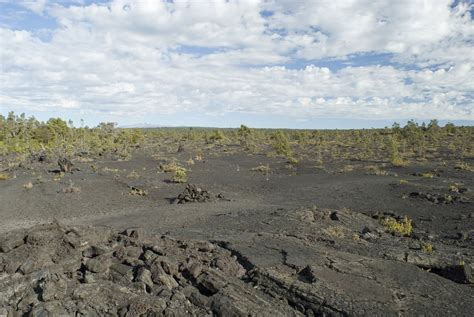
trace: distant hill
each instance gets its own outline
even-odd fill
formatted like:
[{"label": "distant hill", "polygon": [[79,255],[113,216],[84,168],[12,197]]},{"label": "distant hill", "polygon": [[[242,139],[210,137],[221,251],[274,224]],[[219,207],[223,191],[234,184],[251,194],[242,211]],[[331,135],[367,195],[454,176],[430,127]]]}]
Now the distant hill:
[{"label": "distant hill", "polygon": [[165,127],[165,126],[157,124],[143,123],[135,123],[137,124],[121,125],[117,127],[120,128],[154,128]]}]

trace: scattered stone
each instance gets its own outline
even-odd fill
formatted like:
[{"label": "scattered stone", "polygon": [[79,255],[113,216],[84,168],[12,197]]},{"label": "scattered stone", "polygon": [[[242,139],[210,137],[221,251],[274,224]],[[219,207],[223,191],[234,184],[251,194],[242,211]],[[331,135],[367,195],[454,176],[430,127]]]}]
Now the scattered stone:
[{"label": "scattered stone", "polygon": [[48,157],[46,152],[42,150],[41,151],[33,153],[33,151],[30,155],[30,162],[38,162],[43,163],[47,161]]},{"label": "scattered stone", "polygon": [[14,233],[1,238],[0,241],[0,252],[8,252],[24,244],[25,235],[20,232],[21,233]]},{"label": "scattered stone", "polygon": [[186,273],[190,276],[195,279],[201,274],[203,268],[201,264],[199,263],[192,263],[188,268],[187,266]]},{"label": "scattered stone", "polygon": [[472,273],[472,265],[463,263],[458,265],[448,265],[441,267],[435,267],[431,268],[431,272],[439,275],[458,283],[470,284],[474,284],[474,277]]},{"label": "scattered stone", "polygon": [[211,195],[208,191],[204,190],[196,185],[192,184],[188,184],[185,189],[182,193],[177,196],[176,202],[177,204],[181,204],[193,202],[203,202],[210,201],[212,200]]},{"label": "scattered stone", "polygon": [[203,291],[210,296],[214,295],[215,294],[222,288],[227,284],[224,277],[217,271],[208,271],[201,274],[196,281]]},{"label": "scattered stone", "polygon": [[143,237],[144,233],[144,229],[140,228],[129,228],[122,232],[122,234],[128,237],[129,237],[133,238],[138,239],[142,237]]},{"label": "scattered stone", "polygon": [[130,191],[129,194],[133,196],[137,196],[144,197],[148,195],[148,191],[145,190],[140,188],[135,187],[131,186],[133,187],[130,187]]},{"label": "scattered stone", "polygon": [[315,271],[313,267],[308,265],[304,269],[300,271],[299,275],[302,280],[308,283],[313,283],[317,282],[317,279]]},{"label": "scattered stone", "polygon": [[165,272],[161,266],[162,265],[156,264],[151,268],[152,278],[153,282],[159,285],[162,285],[168,288],[168,289],[172,289],[178,287],[178,284],[175,279],[171,276],[165,273]]},{"label": "scattered stone", "polygon": [[85,264],[86,269],[94,273],[100,273],[104,272],[108,270],[110,264],[109,262],[109,258],[99,257],[95,258],[94,258],[87,260],[86,265]]},{"label": "scattered stone", "polygon": [[337,211],[333,211],[332,213],[331,211],[330,218],[330,219],[335,221],[339,221],[340,219],[338,215]]},{"label": "scattered stone", "polygon": [[459,202],[462,203],[468,203],[469,201],[467,197],[459,195],[447,194],[431,193],[427,193],[416,191],[418,192],[411,192],[408,197],[414,198],[423,199],[431,202],[435,204],[450,204]]},{"label": "scattered stone", "polygon": [[63,157],[58,159],[58,164],[60,168],[60,172],[67,173],[71,173],[74,171],[78,169],[74,168],[74,164],[67,158]]},{"label": "scattered stone", "polygon": [[[316,242],[319,230],[313,230],[320,222],[331,224],[330,216],[309,224],[298,218],[271,218],[285,222],[297,221],[313,229],[311,236],[304,237],[304,232],[290,235],[281,230],[273,241],[266,235],[252,235],[256,243],[247,248],[223,241],[178,240],[165,235],[153,235],[134,227],[118,233],[105,228],[83,227],[69,227],[58,225],[39,226],[16,232],[23,242],[16,241],[0,253],[0,315],[13,316],[19,315],[130,316],[142,315],[153,316],[304,316],[379,315],[420,314],[450,313],[454,315],[465,315],[472,307],[471,287],[455,283],[473,284],[471,257],[467,247],[465,253],[448,257],[442,254],[443,244],[437,245],[434,254],[424,254],[417,246],[427,238],[423,231],[420,239],[394,237],[383,232],[377,233],[377,221],[357,214],[348,216],[341,210],[338,215],[344,224],[350,219],[357,223],[352,228],[353,232],[363,232],[363,236],[374,235],[378,240],[373,243],[353,242],[351,237],[341,238],[342,243],[330,244]],[[72,238],[89,242],[73,245],[66,241]],[[436,296],[453,300],[453,304],[433,300]],[[367,251],[373,255],[381,251],[385,253],[376,258],[362,254]],[[303,231],[290,222],[287,230]],[[359,254],[346,252],[344,248],[356,249]],[[400,311],[400,303],[406,306],[407,311]],[[384,242],[387,249],[379,249]]]},{"label": "scattered stone", "polygon": [[92,258],[103,254],[107,252],[108,252],[108,248],[106,248],[102,246],[91,246],[82,252],[83,257]]},{"label": "scattered stone", "polygon": [[150,271],[144,267],[140,267],[137,272],[135,281],[142,282],[146,285],[146,286],[151,287],[153,286],[152,275]]}]

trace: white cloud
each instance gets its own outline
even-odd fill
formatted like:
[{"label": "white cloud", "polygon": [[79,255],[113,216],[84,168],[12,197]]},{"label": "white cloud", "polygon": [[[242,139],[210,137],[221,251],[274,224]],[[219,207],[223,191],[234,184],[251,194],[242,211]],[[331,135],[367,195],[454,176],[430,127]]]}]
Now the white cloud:
[{"label": "white cloud", "polygon": [[19,0],[18,3],[28,9],[38,14],[43,14],[43,12],[46,6],[47,2],[47,0]]},{"label": "white cloud", "polygon": [[[29,32],[0,29],[1,61],[0,110],[41,110],[62,109],[66,111],[86,110],[91,113],[96,112],[141,117],[153,114],[194,113],[222,114],[228,112],[268,113],[297,118],[359,118],[384,119],[436,117],[440,119],[474,119],[474,58],[472,52],[473,24],[468,5],[462,3],[452,9],[449,1],[290,1],[267,2],[253,1],[176,2],[116,0],[108,5],[70,6],[65,8],[59,4],[31,4],[29,8],[39,13],[45,12],[56,19],[61,26],[53,32],[52,40],[45,43]],[[337,70],[314,66],[293,69],[281,65],[301,63],[300,59],[341,58],[350,62],[354,55],[390,53],[398,64],[347,66]],[[259,13],[264,9],[273,14],[265,17]]]}]

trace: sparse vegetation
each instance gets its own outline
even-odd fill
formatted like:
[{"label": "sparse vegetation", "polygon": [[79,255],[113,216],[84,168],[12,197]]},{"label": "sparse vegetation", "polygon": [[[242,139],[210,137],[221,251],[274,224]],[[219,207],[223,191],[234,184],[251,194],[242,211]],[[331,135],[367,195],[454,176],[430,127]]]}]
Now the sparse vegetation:
[{"label": "sparse vegetation", "polygon": [[[128,160],[136,147],[161,145],[176,153],[176,144],[191,151],[204,148],[205,143],[209,146],[218,145],[224,149],[230,144],[240,144],[242,149],[251,153],[273,150],[274,155],[286,158],[294,166],[300,159],[294,153],[304,153],[318,163],[350,160],[385,161],[396,167],[401,167],[411,162],[427,160],[425,158],[457,159],[456,168],[463,171],[473,171],[472,167],[464,159],[474,156],[474,148],[472,140],[473,127],[457,127],[451,124],[441,128],[435,120],[421,126],[412,120],[403,127],[395,123],[391,128],[362,130],[277,130],[253,129],[243,125],[238,129],[174,128],[141,129],[118,129],[114,123],[102,123],[95,127],[75,127],[73,122],[67,122],[58,118],[51,119],[46,122],[41,122],[32,117],[28,118],[23,114],[18,116],[11,112],[6,117],[0,116],[0,154],[16,153],[20,159],[21,154],[43,153],[47,156],[56,157],[61,156],[76,157],[78,162],[89,162],[96,156],[108,155],[119,160]],[[162,157],[162,152],[155,156]]]},{"label": "sparse vegetation", "polygon": [[458,162],[454,167],[455,169],[463,171],[470,171],[470,172],[474,171],[474,168],[470,166],[470,164],[466,162]]},{"label": "sparse vegetation", "polygon": [[172,178],[172,181],[176,183],[183,183],[187,182],[187,171],[185,168],[179,167],[177,169],[176,167],[175,173]]},{"label": "sparse vegetation", "polygon": [[25,184],[24,183],[23,188],[24,188],[28,190],[33,188],[33,183],[31,182],[29,182]]},{"label": "sparse vegetation", "polygon": [[260,172],[264,174],[268,174],[270,170],[270,168],[268,164],[266,165],[260,165],[256,167],[252,168],[252,171],[255,171]]},{"label": "sparse vegetation", "polygon": [[75,128],[72,121],[67,122],[59,118],[52,118],[46,122],[40,122],[33,117],[27,118],[24,113],[18,116],[11,112],[6,117],[0,116],[0,154],[13,153],[34,153],[42,151],[49,155],[56,156],[72,156],[82,153],[89,153],[89,155],[103,155],[105,154],[114,155],[121,159],[129,157],[132,149],[140,145],[144,140],[144,136],[141,130],[135,129],[117,129],[114,123],[102,123],[93,128],[85,127]]},{"label": "sparse vegetation", "polygon": [[433,245],[429,243],[424,243],[421,245],[421,249],[424,253],[431,254],[434,252]]},{"label": "sparse vegetation", "polygon": [[423,173],[420,175],[424,178],[431,179],[434,177],[434,174],[430,172],[425,172],[427,173]]},{"label": "sparse vegetation", "polygon": [[167,173],[172,173],[176,172],[177,169],[182,168],[174,161],[166,164],[160,164],[159,169],[161,171]]},{"label": "sparse vegetation", "polygon": [[407,217],[405,217],[402,219],[398,221],[394,218],[390,217],[386,217],[379,220],[382,225],[387,228],[388,231],[394,234],[398,234],[404,236],[410,236],[412,232],[413,228],[412,224],[412,220]]},{"label": "sparse vegetation", "polygon": [[81,192],[81,188],[74,185],[75,184],[71,181],[73,180],[69,180],[69,182],[68,186],[64,187],[62,190],[63,193],[79,193]]},{"label": "sparse vegetation", "polygon": [[335,238],[344,238],[345,236],[345,231],[346,231],[344,227],[340,225],[336,225],[338,226],[332,226],[325,229],[322,231],[328,235]]}]

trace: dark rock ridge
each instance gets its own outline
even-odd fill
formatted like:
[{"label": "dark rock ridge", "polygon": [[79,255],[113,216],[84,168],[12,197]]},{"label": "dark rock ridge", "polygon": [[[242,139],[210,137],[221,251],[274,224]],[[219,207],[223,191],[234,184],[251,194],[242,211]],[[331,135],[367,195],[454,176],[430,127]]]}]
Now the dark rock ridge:
[{"label": "dark rock ridge", "polygon": [[295,316],[300,314],[282,301],[276,300],[243,281],[248,272],[229,251],[209,242],[201,241],[181,241],[165,236],[149,236],[139,229],[130,229],[118,234],[104,228],[67,227],[53,224],[35,227],[31,230],[13,232],[1,241],[0,266],[0,316],[12,316],[28,314],[32,316],[52,316],[66,315],[70,316],[111,315],[132,316],[160,314],[175,316],[191,315],[210,316],[215,314],[225,316],[242,316],[250,314],[273,316]]},{"label": "dark rock ridge", "polygon": [[[243,233],[227,232],[230,241],[177,239],[168,235],[152,234],[140,228],[131,228],[120,232],[104,227],[77,227],[49,224],[10,232],[0,238],[0,316],[34,315],[54,315],[186,316],[355,316],[382,315],[387,316],[436,315],[467,316],[474,306],[473,278],[470,251],[462,258],[439,245],[436,253],[426,254],[421,249],[420,239],[389,235],[375,219],[346,211],[313,210],[277,211],[264,218],[272,220],[270,228],[263,221],[261,233]],[[356,230],[360,232],[357,238],[348,234]]]},{"label": "dark rock ridge", "polygon": [[410,192],[409,197],[413,198],[417,198],[426,200],[436,204],[450,204],[459,202],[462,203],[469,203],[469,199],[461,195],[448,194],[432,193],[428,193],[416,191],[411,193]]}]

